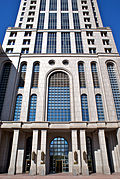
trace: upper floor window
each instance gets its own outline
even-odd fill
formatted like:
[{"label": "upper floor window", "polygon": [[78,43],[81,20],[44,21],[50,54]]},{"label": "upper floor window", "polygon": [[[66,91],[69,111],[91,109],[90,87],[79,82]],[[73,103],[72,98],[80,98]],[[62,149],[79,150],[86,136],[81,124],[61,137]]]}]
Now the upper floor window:
[{"label": "upper floor window", "polygon": [[97,68],[96,63],[91,63],[91,67],[93,80],[94,88],[99,88],[100,87],[99,82]]},{"label": "upper floor window", "polygon": [[83,53],[83,47],[81,33],[79,32],[75,32],[75,37],[76,49],[76,53]]},{"label": "upper floor window", "polygon": [[80,29],[80,27],[79,14],[77,13],[73,13],[73,19],[74,25],[74,29]]},{"label": "upper floor window", "polygon": [[68,0],[61,0],[61,11],[68,11]]},{"label": "upper floor window", "polygon": [[49,9],[51,11],[57,11],[57,0],[50,0],[50,4]]},{"label": "upper floor window", "polygon": [[48,33],[47,46],[47,53],[56,53],[56,32],[50,32]]},{"label": "upper floor window", "polygon": [[100,94],[97,94],[96,97],[96,104],[97,108],[98,120],[100,121],[104,121],[104,112],[103,107],[102,98]]},{"label": "upper floor window", "polygon": [[16,37],[17,36],[17,32],[11,32],[10,35],[10,37]]},{"label": "upper floor window", "polygon": [[40,13],[39,16],[38,23],[38,27],[36,28],[40,29],[44,29],[44,25],[45,13]]},{"label": "upper floor window", "polygon": [[20,72],[20,76],[19,81],[18,88],[24,88],[25,80],[26,72],[27,64],[25,63],[21,65]]},{"label": "upper floor window", "polygon": [[22,100],[22,96],[23,95],[19,94],[16,99],[16,102],[14,114],[14,121],[19,121],[20,119],[21,110]]},{"label": "upper floor window", "polygon": [[36,109],[37,99],[37,95],[33,94],[30,99],[29,109],[28,120],[29,121],[35,121],[36,117]]},{"label": "upper floor window", "polygon": [[43,33],[41,32],[42,33],[37,33],[35,45],[34,53],[41,53],[42,51],[42,45]]},{"label": "upper floor window", "polygon": [[56,29],[57,27],[57,13],[49,13],[49,18],[48,29]]},{"label": "upper floor window", "polygon": [[72,11],[78,11],[77,0],[72,0]]},{"label": "upper floor window", "polygon": [[46,7],[46,0],[41,0],[40,5],[40,11],[45,11]]},{"label": "upper floor window", "polygon": [[71,53],[71,46],[70,37],[70,33],[68,32],[62,32],[61,35],[61,53]]},{"label": "upper floor window", "polygon": [[8,43],[8,45],[14,45],[15,44],[15,40],[9,40]]},{"label": "upper floor window", "polygon": [[39,73],[39,63],[38,62],[34,64],[33,69],[32,79],[32,83],[31,87],[33,88],[37,88],[38,87]]},{"label": "upper floor window", "polygon": [[82,114],[82,121],[89,121],[89,117],[88,106],[87,95],[86,94],[82,94],[81,96],[81,100]]},{"label": "upper floor window", "polygon": [[69,29],[69,14],[67,13],[61,13],[61,29]]},{"label": "upper floor window", "polygon": [[80,84],[80,88],[86,88],[85,75],[84,68],[84,64],[82,62],[78,64],[79,80]]}]

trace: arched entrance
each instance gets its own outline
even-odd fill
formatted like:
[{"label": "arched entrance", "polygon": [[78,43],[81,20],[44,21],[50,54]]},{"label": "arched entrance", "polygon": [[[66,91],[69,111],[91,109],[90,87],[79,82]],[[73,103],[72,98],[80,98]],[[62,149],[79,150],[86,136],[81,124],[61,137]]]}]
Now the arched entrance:
[{"label": "arched entrance", "polygon": [[69,170],[69,166],[68,155],[69,149],[68,142],[63,138],[61,137],[57,137],[53,139],[50,144],[50,152],[49,150],[50,154],[50,173],[55,173],[68,172]]}]

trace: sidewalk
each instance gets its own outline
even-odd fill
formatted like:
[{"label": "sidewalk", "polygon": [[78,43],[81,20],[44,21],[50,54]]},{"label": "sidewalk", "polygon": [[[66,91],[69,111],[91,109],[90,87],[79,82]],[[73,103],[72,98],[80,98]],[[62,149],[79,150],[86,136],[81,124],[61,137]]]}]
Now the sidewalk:
[{"label": "sidewalk", "polygon": [[68,173],[70,174],[66,174],[63,173],[59,174],[54,174],[53,176],[53,174],[45,176],[37,176],[39,175],[35,176],[31,176],[27,174],[18,175],[14,175],[0,174],[0,179],[120,179],[120,173],[117,174],[117,173],[110,175],[94,174],[93,174],[89,176],[81,176],[83,175],[76,176],[72,176],[72,174]]}]

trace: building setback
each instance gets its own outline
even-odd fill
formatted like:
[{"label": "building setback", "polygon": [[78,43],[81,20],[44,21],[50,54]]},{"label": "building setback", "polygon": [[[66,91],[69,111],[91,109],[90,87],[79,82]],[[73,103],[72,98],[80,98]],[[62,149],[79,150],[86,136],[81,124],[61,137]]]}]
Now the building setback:
[{"label": "building setback", "polygon": [[21,0],[20,6],[15,25],[15,27],[8,27],[2,46],[5,53],[0,53],[0,114],[1,118],[0,127],[0,173],[16,174],[29,173],[32,175],[45,175],[50,173],[71,172],[75,175],[81,174],[86,175],[93,173],[100,173],[109,174],[115,172],[120,172],[120,82],[119,78],[120,72],[120,58],[114,40],[111,29],[103,26],[98,7],[97,0]]}]

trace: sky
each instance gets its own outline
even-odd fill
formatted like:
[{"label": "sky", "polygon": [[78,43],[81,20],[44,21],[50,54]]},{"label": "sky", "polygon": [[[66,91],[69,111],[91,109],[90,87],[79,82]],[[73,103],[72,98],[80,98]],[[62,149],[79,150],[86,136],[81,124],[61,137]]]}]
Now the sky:
[{"label": "sky", "polygon": [[[113,34],[117,47],[119,53],[120,55],[120,0],[97,0],[98,2],[99,8],[103,23],[104,27],[110,27],[112,30]],[[15,22],[17,14],[19,8],[20,0],[0,0],[1,1],[0,4],[0,43],[2,44],[4,38],[5,32],[8,27],[14,27]]]}]

